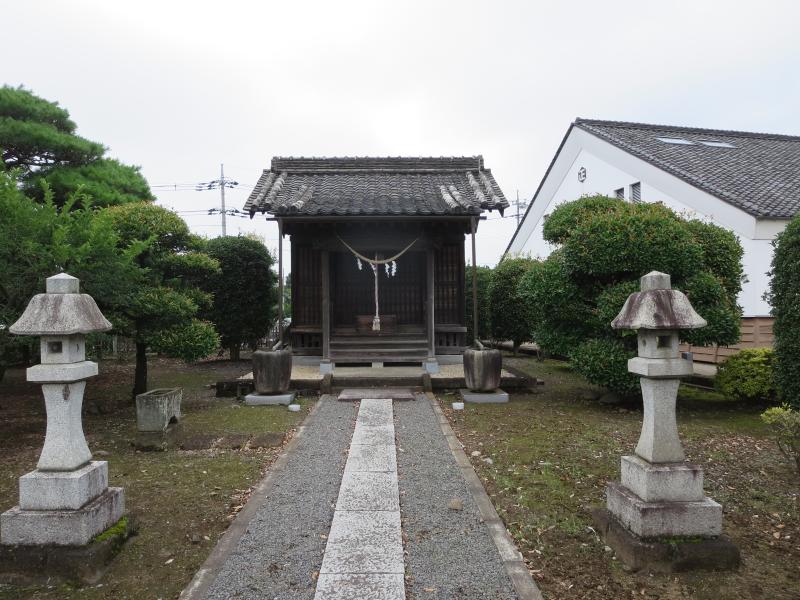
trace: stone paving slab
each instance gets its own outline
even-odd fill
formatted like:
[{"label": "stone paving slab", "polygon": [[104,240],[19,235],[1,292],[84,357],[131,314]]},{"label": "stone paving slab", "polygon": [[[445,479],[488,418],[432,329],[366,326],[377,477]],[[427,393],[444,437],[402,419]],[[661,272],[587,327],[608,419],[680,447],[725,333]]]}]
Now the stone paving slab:
[{"label": "stone paving slab", "polygon": [[367,425],[357,422],[352,440],[352,444],[361,445],[394,445],[395,432],[393,424],[383,425]]},{"label": "stone paving slab", "polygon": [[379,472],[359,472],[345,471],[342,481],[339,497],[336,506],[336,510],[355,511],[399,511],[397,479],[397,473]]},{"label": "stone paving slab", "polygon": [[[404,573],[403,553],[401,542],[401,528],[400,515],[399,511],[337,511],[328,538],[321,573]],[[398,543],[391,543],[394,539]]]},{"label": "stone paving slab", "polygon": [[345,469],[346,471],[363,472],[396,472],[396,447],[393,445],[365,445],[355,444],[350,446],[349,457]]},{"label": "stone paving slab", "polygon": [[[414,400],[414,395],[412,391],[407,388],[383,388],[379,389],[373,388],[346,388],[339,393],[338,400],[343,401],[351,401],[367,399],[379,399]],[[374,375],[380,375],[383,369],[374,369],[369,372]],[[390,374],[382,374],[386,377]],[[423,372],[420,368],[419,373]],[[337,374],[341,372],[337,370]]]},{"label": "stone paving slab", "polygon": [[319,577],[316,593],[327,600],[405,600],[403,574],[324,574]]}]

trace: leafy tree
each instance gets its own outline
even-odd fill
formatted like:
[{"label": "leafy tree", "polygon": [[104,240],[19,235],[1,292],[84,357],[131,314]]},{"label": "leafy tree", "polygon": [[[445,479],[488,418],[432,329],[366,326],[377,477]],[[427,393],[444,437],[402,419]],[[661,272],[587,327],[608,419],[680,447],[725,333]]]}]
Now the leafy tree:
[{"label": "leafy tree", "polygon": [[0,379],[6,366],[22,361],[27,362],[36,349],[35,339],[10,335],[7,329],[22,313],[33,295],[44,291],[45,279],[63,270],[80,279],[82,290],[92,295],[105,312],[133,293],[137,271],[134,258],[141,248],[137,245],[121,248],[119,237],[109,223],[99,218],[85,194],[74,194],[61,209],[55,205],[51,193],[46,193],[41,204],[32,202],[19,188],[17,172],[0,170],[0,296]]},{"label": "leafy tree", "polygon": [[147,348],[189,361],[197,360],[210,354],[219,344],[217,333],[209,324],[199,320],[197,315],[211,306],[212,296],[202,289],[205,281],[219,272],[219,263],[202,251],[202,241],[191,235],[185,222],[173,212],[150,203],[129,203],[105,209],[101,217],[109,222],[119,237],[121,247],[141,246],[136,258],[137,271],[134,291],[127,297],[116,302],[109,317],[118,331],[134,339],[136,347],[136,363],[133,395],[147,391]]},{"label": "leafy tree", "polygon": [[472,344],[476,336],[483,341],[491,337],[491,314],[489,298],[488,294],[492,276],[492,269],[478,266],[476,275],[477,285],[478,320],[478,336],[473,335],[473,324],[472,303],[473,299],[472,286],[472,266],[466,268],[466,291],[465,314],[465,321],[467,325],[467,335],[466,339],[468,344]]},{"label": "leafy tree", "polygon": [[491,314],[491,330],[493,339],[502,341],[511,339],[515,353],[521,343],[530,339],[531,330],[530,315],[517,294],[519,281],[531,267],[534,261],[527,258],[506,258],[499,263],[492,274],[488,290],[489,303]]},{"label": "leafy tree", "polygon": [[673,287],[685,292],[698,312],[709,322],[707,328],[680,332],[681,340],[697,345],[712,344],[729,345],[738,342],[741,311],[737,304],[742,278],[742,249],[735,235],[717,226],[697,221],[687,221],[660,204],[635,204],[600,196],[592,196],[562,205],[553,212],[544,225],[544,238],[559,247],[546,260],[535,262],[519,282],[518,303],[525,307],[531,337],[548,353],[568,357],[576,369],[592,381],[625,395],[635,394],[638,390],[636,378],[627,373],[626,360],[636,352],[636,332],[611,330],[610,323],[620,310],[629,294],[639,289],[639,278],[653,269],[671,274]]},{"label": "leafy tree", "polygon": [[775,380],[782,400],[796,409],[800,409],[800,336],[800,216],[796,216],[777,237],[774,243],[775,249],[772,262],[770,288],[765,297],[772,306],[772,313],[774,317],[773,330],[775,338],[774,348],[776,353]]},{"label": "leafy tree", "polygon": [[229,348],[231,360],[239,360],[239,351],[242,344],[248,341],[254,348],[257,340],[267,335],[276,317],[278,297],[277,275],[273,270],[274,259],[262,242],[251,237],[234,236],[214,238],[207,243],[207,253],[219,262],[220,270],[211,280],[210,290],[214,297],[209,317],[214,323],[221,336],[223,346]]},{"label": "leafy tree", "polygon": [[55,205],[63,205],[73,192],[82,190],[92,198],[94,206],[105,206],[131,201],[154,200],[153,196],[138,167],[132,167],[104,157],[105,148],[100,144],[76,135],[76,125],[69,117],[69,113],[55,102],[49,102],[22,88],[3,86],[0,90],[0,149],[5,167],[18,169],[27,195],[44,202],[45,189],[41,183],[48,182]]}]

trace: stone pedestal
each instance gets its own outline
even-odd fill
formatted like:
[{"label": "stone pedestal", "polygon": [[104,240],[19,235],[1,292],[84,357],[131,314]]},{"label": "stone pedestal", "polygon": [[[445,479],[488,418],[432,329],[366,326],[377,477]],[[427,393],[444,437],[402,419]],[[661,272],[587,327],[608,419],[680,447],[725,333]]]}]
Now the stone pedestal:
[{"label": "stone pedestal", "polygon": [[509,397],[508,393],[500,389],[488,392],[482,392],[472,391],[468,389],[460,389],[459,392],[463,401],[467,403],[505,403],[509,402]]},{"label": "stone pedestal", "polygon": [[296,396],[296,392],[290,392],[279,394],[249,394],[245,396],[245,404],[249,406],[278,405],[287,405],[292,404]]},{"label": "stone pedestal", "polygon": [[4,545],[36,545],[79,546],[87,544],[95,537],[118,522],[125,512],[124,494],[122,488],[107,488],[98,496],[77,510],[24,510],[17,506],[0,515],[0,536]]}]

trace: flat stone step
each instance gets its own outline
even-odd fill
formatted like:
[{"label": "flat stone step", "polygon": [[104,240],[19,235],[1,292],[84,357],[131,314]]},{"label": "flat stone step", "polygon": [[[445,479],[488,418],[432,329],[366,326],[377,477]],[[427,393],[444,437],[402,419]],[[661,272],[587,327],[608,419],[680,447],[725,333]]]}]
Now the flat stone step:
[{"label": "flat stone step", "polygon": [[395,400],[415,400],[414,392],[407,388],[394,388],[388,387],[386,388],[346,388],[341,391],[337,399],[340,401],[356,401],[374,398],[385,398]]}]

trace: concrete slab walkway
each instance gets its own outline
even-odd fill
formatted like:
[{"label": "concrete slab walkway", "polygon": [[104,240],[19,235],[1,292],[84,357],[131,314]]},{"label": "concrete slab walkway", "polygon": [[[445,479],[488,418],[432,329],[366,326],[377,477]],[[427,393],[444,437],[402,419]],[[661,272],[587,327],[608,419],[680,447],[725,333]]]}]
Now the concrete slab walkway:
[{"label": "concrete slab walkway", "polygon": [[[432,599],[535,600],[542,598],[456,439],[440,412],[433,396],[418,394],[415,401],[393,403],[388,399],[364,399],[360,403],[338,402],[335,396],[324,395],[280,457],[181,597],[186,600],[210,599],[403,600],[408,597]],[[454,511],[451,499],[461,503]]]},{"label": "concrete slab walkway", "polygon": [[363,399],[360,407],[316,590],[314,600],[359,600],[365,598],[377,600],[405,600],[404,567],[396,462],[392,399]]}]

